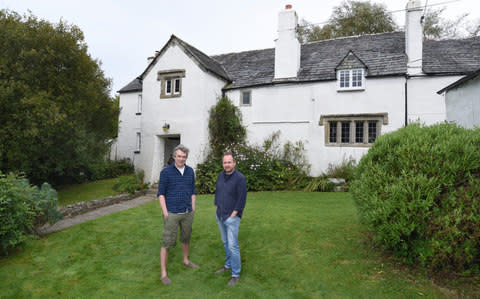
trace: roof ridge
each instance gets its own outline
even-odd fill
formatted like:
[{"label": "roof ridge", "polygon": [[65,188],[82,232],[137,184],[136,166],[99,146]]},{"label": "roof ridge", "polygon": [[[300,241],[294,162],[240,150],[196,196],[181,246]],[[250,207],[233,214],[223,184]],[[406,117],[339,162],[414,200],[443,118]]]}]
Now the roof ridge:
[{"label": "roof ridge", "polygon": [[231,52],[219,54],[212,55],[209,57],[215,57],[229,55],[238,54],[247,53],[258,52],[267,50],[276,49],[273,47],[269,48],[267,48],[251,50],[247,50],[238,52]]},{"label": "roof ridge", "polygon": [[349,36],[345,36],[333,38],[322,40],[313,41],[302,44],[303,45],[307,45],[317,43],[325,42],[335,40],[351,39],[364,37],[371,36],[376,36],[388,34],[393,34],[404,33],[404,31],[391,31],[393,32],[374,33],[369,34],[365,34]]}]

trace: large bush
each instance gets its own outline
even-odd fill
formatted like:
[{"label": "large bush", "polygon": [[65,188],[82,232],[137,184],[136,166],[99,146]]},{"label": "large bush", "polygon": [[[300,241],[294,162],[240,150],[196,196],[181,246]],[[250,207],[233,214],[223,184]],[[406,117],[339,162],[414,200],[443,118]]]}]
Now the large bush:
[{"label": "large bush", "polygon": [[22,177],[18,177],[12,174],[6,176],[0,173],[0,254],[7,254],[10,249],[14,248],[26,240],[28,234],[33,232],[35,226],[41,224],[48,222],[53,223],[62,217],[56,210],[57,198],[57,194],[55,190],[45,183],[40,188],[30,185],[28,180]]},{"label": "large bush", "polygon": [[359,163],[351,189],[361,217],[374,231],[376,241],[408,262],[421,264],[433,270],[465,272],[478,271],[480,264],[480,129],[468,130],[452,124],[441,124],[425,127],[418,124],[413,124],[394,132],[381,136]]}]

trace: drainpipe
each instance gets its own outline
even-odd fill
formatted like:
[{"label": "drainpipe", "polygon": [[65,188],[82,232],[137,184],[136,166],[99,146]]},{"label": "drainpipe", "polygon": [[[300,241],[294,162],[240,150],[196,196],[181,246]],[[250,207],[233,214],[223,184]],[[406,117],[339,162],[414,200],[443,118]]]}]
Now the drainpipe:
[{"label": "drainpipe", "polygon": [[405,100],[404,98],[405,112],[405,122],[404,126],[407,126],[408,124],[408,81],[409,77],[407,73],[405,76],[404,92]]}]

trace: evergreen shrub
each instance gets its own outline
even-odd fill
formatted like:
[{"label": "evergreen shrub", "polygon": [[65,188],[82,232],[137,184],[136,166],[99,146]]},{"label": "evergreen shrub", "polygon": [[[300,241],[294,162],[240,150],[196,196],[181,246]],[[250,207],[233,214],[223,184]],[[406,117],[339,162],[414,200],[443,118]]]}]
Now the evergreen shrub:
[{"label": "evergreen shrub", "polygon": [[34,232],[34,227],[47,222],[53,223],[62,217],[56,210],[57,200],[57,193],[51,186],[45,183],[40,188],[30,185],[26,178],[12,174],[6,175],[0,173],[0,254],[7,254],[10,250],[23,243],[27,238],[28,234]]},{"label": "evergreen shrub", "polygon": [[394,132],[379,137],[366,155],[361,159],[355,173],[355,178],[351,190],[361,218],[375,233],[374,240],[409,263],[417,263],[435,271],[469,274],[479,270],[480,266],[480,129],[468,130],[449,123],[428,126],[413,124]]}]

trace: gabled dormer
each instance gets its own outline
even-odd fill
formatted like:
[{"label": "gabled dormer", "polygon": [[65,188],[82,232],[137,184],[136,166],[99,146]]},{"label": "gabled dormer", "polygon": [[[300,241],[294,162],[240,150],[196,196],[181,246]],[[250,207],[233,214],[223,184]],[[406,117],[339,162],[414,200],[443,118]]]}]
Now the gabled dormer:
[{"label": "gabled dormer", "polygon": [[336,68],[337,84],[337,91],[346,91],[365,90],[365,78],[367,70],[367,66],[365,64],[353,51],[349,51],[347,55],[343,58]]}]

